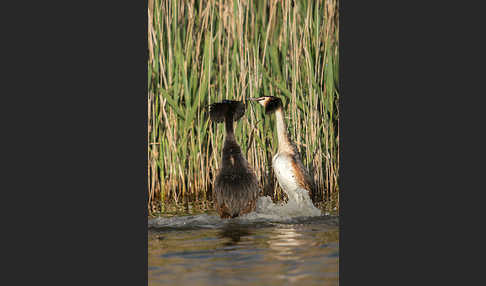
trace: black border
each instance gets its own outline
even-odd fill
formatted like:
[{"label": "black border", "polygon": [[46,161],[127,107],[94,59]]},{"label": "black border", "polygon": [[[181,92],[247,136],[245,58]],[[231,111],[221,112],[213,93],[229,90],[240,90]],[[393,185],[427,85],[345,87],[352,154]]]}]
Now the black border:
[{"label": "black border", "polygon": [[[108,1],[110,2],[77,3],[71,7],[57,6],[48,12],[45,6],[35,11],[35,18],[19,17],[22,21],[33,21],[26,25],[33,28],[26,44],[27,52],[19,57],[35,55],[22,65],[24,72],[15,74],[23,80],[17,88],[24,91],[14,93],[24,100],[24,94],[30,94],[33,99],[30,103],[38,114],[29,113],[29,122],[21,130],[28,127],[36,132],[29,134],[28,142],[26,166],[29,176],[17,181],[23,185],[20,192],[27,195],[21,200],[32,206],[16,211],[27,216],[17,224],[26,232],[14,234],[23,240],[16,252],[22,252],[21,271],[14,279],[29,277],[48,284],[111,285],[148,285],[147,226],[147,79],[147,1]],[[18,34],[26,35],[25,31]]]}]

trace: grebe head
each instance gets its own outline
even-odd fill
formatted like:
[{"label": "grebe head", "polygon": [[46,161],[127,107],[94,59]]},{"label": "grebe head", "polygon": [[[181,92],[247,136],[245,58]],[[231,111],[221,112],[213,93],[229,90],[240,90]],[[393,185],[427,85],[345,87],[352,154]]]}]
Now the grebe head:
[{"label": "grebe head", "polygon": [[249,98],[249,100],[256,101],[260,104],[265,108],[265,113],[272,113],[276,111],[279,107],[282,107],[282,102],[280,98],[273,96],[262,96],[264,97],[254,98]]},{"label": "grebe head", "polygon": [[236,121],[240,119],[244,115],[246,107],[241,101],[227,100],[223,100],[223,101],[216,103],[211,104],[209,107],[210,119],[215,122],[223,122],[226,116],[233,116],[233,120]]}]

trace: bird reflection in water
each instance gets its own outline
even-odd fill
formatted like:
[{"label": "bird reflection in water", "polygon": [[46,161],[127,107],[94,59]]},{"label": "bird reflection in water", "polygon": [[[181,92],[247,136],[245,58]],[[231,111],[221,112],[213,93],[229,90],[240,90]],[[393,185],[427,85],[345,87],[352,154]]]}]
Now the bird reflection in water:
[{"label": "bird reflection in water", "polygon": [[305,285],[307,284],[306,280],[310,278],[309,274],[302,271],[301,264],[305,261],[304,250],[310,247],[311,243],[305,240],[303,235],[296,229],[292,227],[285,227],[274,230],[274,234],[269,240],[269,246],[273,251],[272,256],[276,261],[280,261],[283,263],[279,271],[277,278],[292,284],[298,284]]},{"label": "bird reflection in water", "polygon": [[231,222],[223,226],[219,233],[219,237],[222,238],[229,238],[229,240],[223,244],[226,246],[232,246],[237,245],[240,241],[242,237],[252,235],[252,232],[251,232],[249,227],[241,224]]},{"label": "bird reflection in water", "polygon": [[301,258],[298,255],[298,250],[304,246],[305,242],[302,236],[295,228],[291,227],[284,228],[280,228],[275,230],[273,235],[269,241],[270,248],[274,250],[274,257],[279,260],[297,259]]}]

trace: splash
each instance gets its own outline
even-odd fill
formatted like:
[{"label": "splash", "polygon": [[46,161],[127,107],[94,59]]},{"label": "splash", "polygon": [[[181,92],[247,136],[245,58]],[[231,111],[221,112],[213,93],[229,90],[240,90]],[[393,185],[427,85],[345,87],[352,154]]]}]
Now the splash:
[{"label": "splash", "polygon": [[149,228],[166,229],[212,229],[219,228],[229,223],[236,222],[246,224],[252,224],[256,223],[261,224],[283,223],[298,222],[302,219],[313,217],[322,216],[323,212],[314,206],[306,190],[302,189],[297,189],[296,191],[288,195],[289,199],[287,203],[279,203],[275,204],[270,197],[265,196],[258,199],[255,211],[233,219],[222,219],[217,215],[204,214],[166,218],[162,217],[158,218],[150,219],[148,223]]},{"label": "splash", "polygon": [[172,217],[168,218],[164,217],[149,219],[148,224],[149,228],[185,229],[216,228],[221,226],[224,221],[218,216],[205,214],[198,214],[200,215],[180,216]]},{"label": "splash", "polygon": [[287,220],[298,217],[309,217],[322,215],[321,210],[320,210],[314,206],[306,190],[302,189],[297,189],[294,193],[288,194],[288,203],[279,203],[275,204],[269,196],[260,197],[257,203],[256,211],[245,216],[248,218],[266,218],[272,220],[278,219],[279,220]]}]

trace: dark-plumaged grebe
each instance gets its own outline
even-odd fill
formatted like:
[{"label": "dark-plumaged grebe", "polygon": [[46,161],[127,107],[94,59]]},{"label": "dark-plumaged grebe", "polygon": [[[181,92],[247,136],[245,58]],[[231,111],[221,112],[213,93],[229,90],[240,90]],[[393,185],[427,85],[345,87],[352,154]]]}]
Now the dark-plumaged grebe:
[{"label": "dark-plumaged grebe", "polygon": [[222,154],[222,163],[215,180],[213,192],[215,200],[215,207],[221,218],[233,218],[251,212],[255,209],[260,188],[255,174],[249,166],[247,161],[243,155],[234,135],[233,122],[238,120],[244,115],[245,109],[245,105],[239,101],[223,100],[222,102],[216,103],[210,105],[210,119],[215,122],[225,122],[225,128],[226,132]]},{"label": "dark-plumaged grebe", "polygon": [[264,106],[266,115],[275,113],[278,139],[278,151],[274,156],[272,162],[273,168],[280,186],[290,199],[295,199],[296,202],[301,200],[302,189],[303,190],[308,193],[309,197],[314,201],[315,189],[313,180],[304,166],[302,162],[297,148],[290,138],[284,118],[284,114],[282,102],[280,98],[272,96],[266,96],[262,97],[249,99],[255,101]]}]

